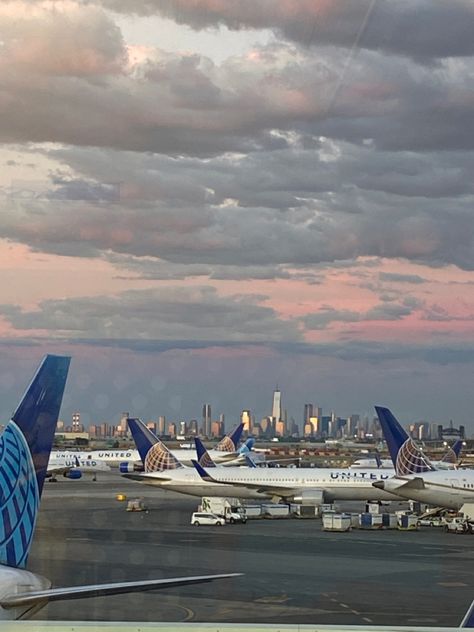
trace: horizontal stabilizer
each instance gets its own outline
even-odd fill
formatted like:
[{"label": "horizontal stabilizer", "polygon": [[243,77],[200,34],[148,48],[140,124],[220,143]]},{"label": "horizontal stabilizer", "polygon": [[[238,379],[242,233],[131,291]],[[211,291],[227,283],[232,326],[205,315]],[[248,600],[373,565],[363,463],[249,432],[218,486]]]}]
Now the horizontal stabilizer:
[{"label": "horizontal stabilizer", "polygon": [[10,608],[33,605],[38,603],[85,598],[154,590],[208,582],[222,579],[238,577],[242,575],[241,573],[209,575],[163,579],[88,585],[73,587],[66,587],[6,596],[0,601],[0,606],[4,608]]},{"label": "horizontal stabilizer", "polygon": [[415,477],[415,478],[409,480],[400,486],[399,489],[404,488],[402,489],[407,489],[420,490],[425,489],[425,485],[423,479],[419,477]]}]

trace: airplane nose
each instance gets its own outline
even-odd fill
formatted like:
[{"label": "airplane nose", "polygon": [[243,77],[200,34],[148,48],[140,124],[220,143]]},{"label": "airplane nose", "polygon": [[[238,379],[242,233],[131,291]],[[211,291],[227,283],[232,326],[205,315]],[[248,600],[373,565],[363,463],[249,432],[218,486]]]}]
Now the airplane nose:
[{"label": "airplane nose", "polygon": [[383,481],[375,481],[377,482],[373,482],[372,485],[377,488],[383,490],[385,489],[385,482]]}]

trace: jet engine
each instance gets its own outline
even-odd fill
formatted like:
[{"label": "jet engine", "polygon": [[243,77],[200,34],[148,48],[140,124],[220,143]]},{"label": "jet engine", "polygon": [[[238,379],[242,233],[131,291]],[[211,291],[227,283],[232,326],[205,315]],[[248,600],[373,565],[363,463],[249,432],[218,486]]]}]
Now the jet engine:
[{"label": "jet engine", "polygon": [[119,466],[119,471],[123,474],[127,473],[140,472],[144,471],[144,466],[140,463],[126,462],[122,462]]},{"label": "jet engine", "polygon": [[323,490],[303,490],[292,498],[292,502],[296,504],[307,505],[320,505],[325,502]]},{"label": "jet engine", "polygon": [[79,479],[82,477],[82,473],[81,470],[77,469],[72,469],[67,472],[64,473],[64,477],[71,479]]}]

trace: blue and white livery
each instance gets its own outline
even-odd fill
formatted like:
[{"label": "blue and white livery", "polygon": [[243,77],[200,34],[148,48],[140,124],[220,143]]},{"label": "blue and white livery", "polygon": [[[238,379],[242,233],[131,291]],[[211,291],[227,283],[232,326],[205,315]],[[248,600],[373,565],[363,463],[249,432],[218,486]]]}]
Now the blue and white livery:
[{"label": "blue and white livery", "polygon": [[50,601],[143,591],[211,581],[218,579],[236,576],[236,574],[187,577],[59,588],[51,588],[50,580],[25,569],[33,537],[39,505],[70,362],[70,357],[48,355],[44,359],[13,416],[0,437],[0,620],[24,619],[29,617]]},{"label": "blue and white livery", "polygon": [[417,447],[413,440],[408,438],[405,431],[388,408],[376,406],[376,410],[392,460],[395,466],[395,476],[387,480],[374,482],[374,486],[404,498],[418,501],[433,505],[464,511],[469,518],[474,518],[474,470],[435,470],[421,449]]}]

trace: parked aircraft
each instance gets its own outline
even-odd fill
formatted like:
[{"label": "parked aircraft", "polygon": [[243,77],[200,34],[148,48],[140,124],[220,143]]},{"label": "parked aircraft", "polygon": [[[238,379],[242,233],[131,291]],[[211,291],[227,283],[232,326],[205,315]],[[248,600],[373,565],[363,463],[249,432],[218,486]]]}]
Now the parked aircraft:
[{"label": "parked aircraft", "polygon": [[460,510],[463,505],[474,503],[474,470],[445,471],[436,470],[413,440],[409,437],[388,408],[375,406],[376,410],[391,457],[395,465],[395,476],[384,480],[374,481],[373,486],[398,495],[403,498],[419,501],[432,505]]},{"label": "parked aircraft", "polygon": [[60,457],[56,457],[51,454],[48,463],[46,476],[51,481],[57,481],[56,476],[61,475],[67,478],[74,479],[78,479],[82,477],[83,473],[91,473],[94,481],[98,473],[112,470],[104,461],[97,461],[93,459],[81,460],[76,456],[74,458]]},{"label": "parked aircraft", "polygon": [[0,620],[24,619],[29,617],[50,601],[80,598],[158,589],[211,581],[234,576],[239,574],[186,577],[58,588],[52,588],[49,579],[26,570],[27,560],[31,545],[50,453],[70,362],[70,357],[46,355],[18,407],[0,437],[0,513],[1,517],[0,554]]},{"label": "parked aircraft", "polygon": [[[452,446],[448,448],[446,453],[441,460],[430,462],[436,469],[456,469],[459,463],[459,459],[462,448],[463,442],[458,439]],[[355,461],[350,466],[351,469],[363,468],[364,469],[372,468],[393,469],[393,464],[391,459],[381,459],[377,452],[373,457],[360,458]]]},{"label": "parked aircraft", "polygon": [[227,496],[256,499],[281,498],[288,502],[308,504],[319,504],[336,500],[399,500],[395,496],[382,490],[376,492],[371,483],[377,480],[384,480],[390,478],[390,471],[352,471],[347,469],[311,468],[262,468],[216,467],[205,470],[195,461],[195,469],[185,467],[175,459],[171,453],[140,420],[129,420],[129,426],[144,464],[144,471],[124,474],[125,478],[195,496]]}]

